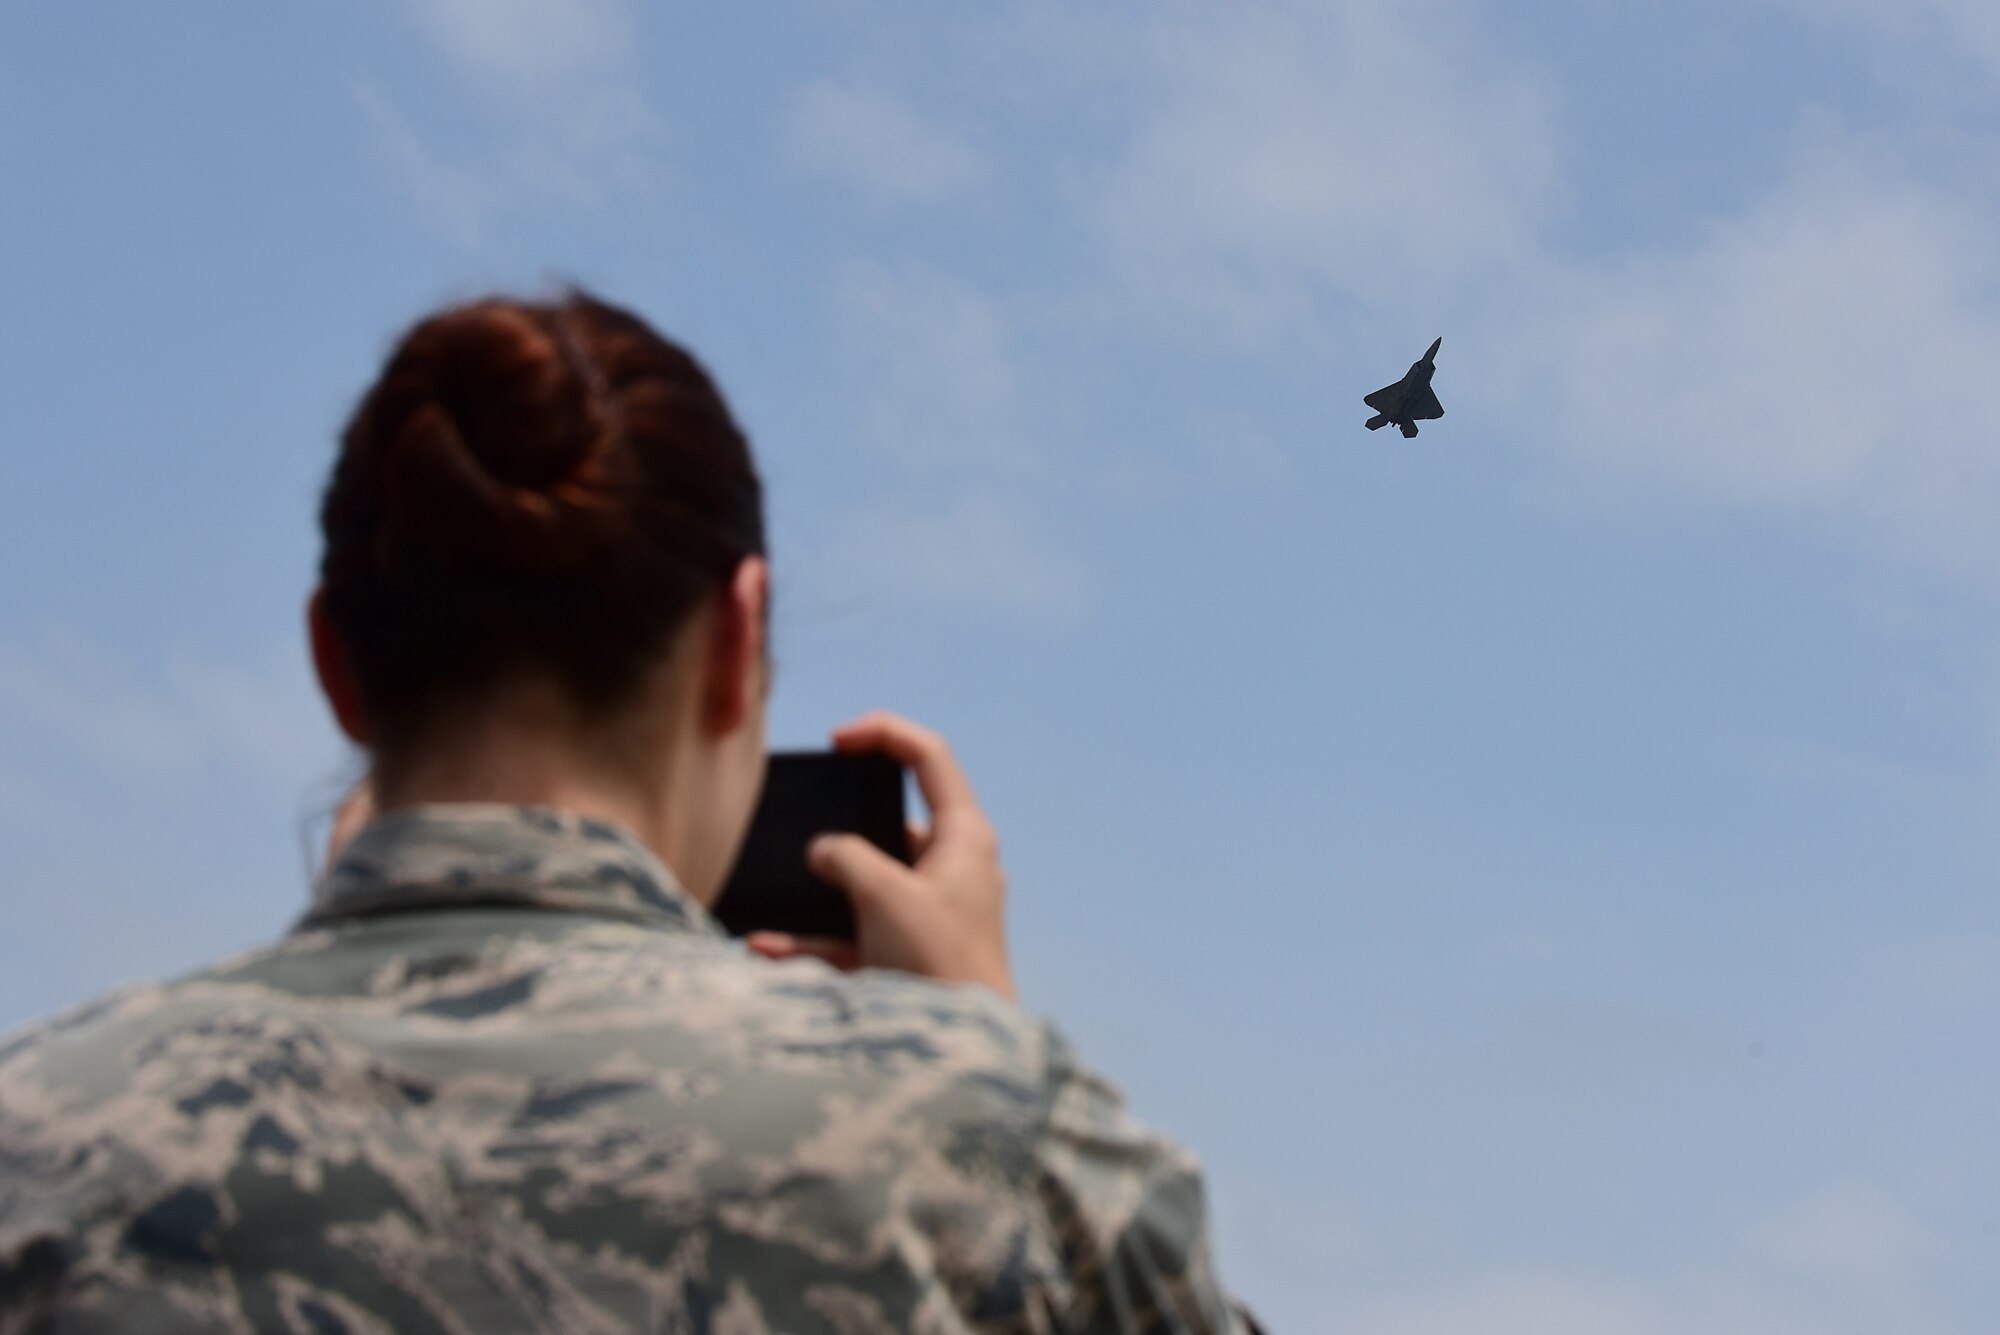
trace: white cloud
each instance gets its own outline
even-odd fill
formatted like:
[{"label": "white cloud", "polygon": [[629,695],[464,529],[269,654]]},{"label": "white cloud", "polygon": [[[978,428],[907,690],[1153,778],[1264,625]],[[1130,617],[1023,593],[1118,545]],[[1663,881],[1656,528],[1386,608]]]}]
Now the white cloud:
[{"label": "white cloud", "polygon": [[1657,1302],[1628,1285],[1597,1277],[1510,1269],[1437,1286],[1433,1292],[1386,1298],[1341,1310],[1341,1329],[1360,1335],[1443,1335],[1474,1331],[1484,1335],[1683,1335],[1669,1325]]},{"label": "white cloud", "polygon": [[1088,574],[1038,522],[1019,497],[1000,492],[966,490],[932,500],[889,503],[852,513],[840,525],[829,557],[859,588],[931,602],[980,605],[1031,616],[1067,619],[1080,613],[1088,601]]},{"label": "white cloud", "polygon": [[[998,69],[1012,98],[1025,80],[1110,142],[1081,132],[1052,173],[1096,253],[1100,278],[1060,297],[1063,312],[1100,315],[1124,337],[1315,361],[1362,329],[1409,345],[1447,333],[1445,394],[1458,432],[1493,428],[1542,452],[1565,478],[1588,478],[1630,495],[1755,509],[2000,588],[2000,402],[1980,390],[2000,355],[2000,240],[1979,161],[1953,159],[1953,142],[1822,129],[1795,139],[1788,159],[1712,217],[1684,219],[1686,243],[1639,252],[1567,253],[1556,226],[1590,183],[1575,173],[1556,79],[1508,44],[1477,0],[1252,1],[1223,11],[1192,4],[1128,6],[1111,19],[1030,5],[1010,11]],[[853,268],[838,289],[850,364],[864,389],[863,433],[880,455],[926,482],[948,477],[1007,496],[1051,466],[1036,441],[1060,415],[1040,400],[1020,294],[988,292],[920,266]],[[792,107],[793,149],[881,200],[933,198],[974,185],[987,169],[928,112],[848,83],[811,84]],[[1130,498],[1166,492],[1183,473],[1282,482],[1287,461],[1253,425],[1193,415],[1187,460],[1098,457],[1103,488]],[[1977,51],[2000,36],[2000,18],[1966,0],[1926,0],[1909,19],[1883,1],[1793,7],[1826,22],[1877,24]],[[1356,394],[1394,372],[1398,361],[1359,377]]]},{"label": "white cloud", "polygon": [[987,173],[983,161],[964,141],[919,117],[907,106],[879,92],[832,81],[818,81],[804,88],[794,104],[789,129],[791,151],[807,166],[820,173],[843,180],[882,203],[935,201],[980,183]]},{"label": "white cloud", "polygon": [[627,0],[413,0],[417,20],[452,61],[479,77],[513,89],[572,87],[590,80],[607,67],[618,65],[631,38]]},{"label": "white cloud", "polygon": [[1290,454],[1249,416],[1241,413],[1199,414],[1191,424],[1197,454],[1215,481],[1239,486],[1272,486],[1289,481],[1293,472]]},{"label": "white cloud", "polygon": [[1859,1184],[1842,1184],[1788,1207],[1761,1226],[1751,1243],[1756,1250],[1791,1268],[1847,1279],[1906,1280],[1916,1275],[1936,1247],[1932,1239],[1893,1198],[1878,1190]]},{"label": "white cloud", "polygon": [[6,846],[16,925],[0,941],[0,1027],[78,1000],[117,981],[179,971],[277,930],[296,911],[315,862],[306,845],[304,823],[332,806],[339,788],[358,775],[311,684],[303,644],[239,662],[191,648],[137,662],[74,630],[0,641],[0,838]]},{"label": "white cloud", "polygon": [[[1129,101],[1129,131],[1075,195],[1101,246],[1114,317],[1127,326],[1230,353],[1248,340],[1280,356],[1327,358],[1332,331],[1370,328],[1420,341],[1447,332],[1446,393],[1461,431],[1476,421],[1543,448],[1562,470],[1638,495],[1761,509],[1907,560],[2000,588],[2000,401],[1981,391],[2000,355],[2000,245],[1983,142],[1969,150],[1949,135],[1865,136],[1827,128],[1796,138],[1788,163],[1674,248],[1581,257],[1566,253],[1553,226],[1583,183],[1565,174],[1565,133],[1553,84],[1495,38],[1471,0],[1327,5],[1271,0],[1227,10],[1166,5],[1131,23],[1134,52],[1114,66]],[[1931,0],[1912,15],[1857,1],[1800,9],[1843,22],[1867,21],[2000,58],[2000,7]]]},{"label": "white cloud", "polygon": [[1014,475],[1032,469],[1039,456],[1029,430],[1012,319],[986,294],[943,273],[916,267],[858,266],[847,273],[838,291],[846,352],[864,385],[863,426],[872,447],[917,475],[973,470],[983,475]]},{"label": "white cloud", "polygon": [[1619,1335],[1841,1335],[1957,1335],[1966,1328],[1935,1293],[1946,1256],[1933,1237],[1887,1194],[1863,1184],[1845,1184],[1782,1206],[1735,1242],[1701,1249],[1708,1254],[1692,1262],[1657,1265],[1644,1277],[1606,1268],[1592,1270],[1526,1263],[1460,1269],[1394,1261],[1364,1247],[1361,1265],[1341,1259],[1358,1251],[1351,1237],[1326,1251],[1319,1266],[1297,1268],[1300,1290],[1272,1324],[1366,1335]]},{"label": "white cloud", "polygon": [[0,735],[11,736],[20,750],[31,744],[90,773],[96,780],[119,784],[181,783],[225,773],[250,782],[303,788],[335,767],[342,751],[310,682],[303,651],[254,665],[223,663],[191,651],[176,650],[153,672],[113,656],[80,633],[58,630],[31,644],[0,644]]},{"label": "white cloud", "polygon": [[1879,944],[1865,961],[1862,980],[1866,988],[1857,999],[1857,1008],[1873,1019],[1916,1024],[1932,1034],[1985,1031],[2000,1017],[2000,933],[1968,930]]},{"label": "white cloud", "polygon": [[1512,969],[1539,970],[1556,963],[1566,955],[1565,943],[1557,936],[1546,931],[1530,928],[1521,928],[1494,934],[1483,941],[1477,949],[1481,960]]},{"label": "white cloud", "polygon": [[488,172],[444,161],[430,148],[379,90],[364,85],[355,93],[374,130],[381,149],[410,192],[425,222],[460,245],[473,246],[482,239],[487,222],[507,196],[501,182]]},{"label": "white cloud", "polygon": [[2000,242],[1976,212],[1875,145],[1850,140],[1814,145],[1786,177],[1737,215],[1717,220],[1687,249],[1550,271],[1536,299],[1485,319],[1498,377],[1521,388],[1515,420],[1577,464],[1643,485],[1665,482],[1700,497],[1808,514],[1901,556],[2000,582],[2000,534],[1991,520],[2000,504],[2000,403],[1978,389],[2000,359],[2000,311],[1991,294],[2000,269]]},{"label": "white cloud", "polygon": [[2000,75],[2000,11],[1986,0],[1771,0],[1805,19],[1859,27],[1871,40],[1888,39],[1921,53],[1925,76],[1935,79],[1939,62],[1969,61],[1989,76]]},{"label": "white cloud", "polygon": [[10,731],[38,734],[54,739],[76,755],[121,777],[170,775],[195,769],[202,755],[202,740],[190,713],[169,696],[147,686],[129,666],[116,662],[79,634],[58,631],[37,647],[0,646],[0,716]]},{"label": "white cloud", "polygon": [[1767,1277],[1710,1274],[1647,1284],[1621,1275],[1525,1267],[1496,1268],[1453,1282],[1411,1286],[1405,1293],[1359,1304],[1331,1304],[1320,1328],[1369,1335],[1594,1335],[1876,1335],[1891,1329],[1901,1335],[1954,1335],[1963,1328],[1918,1296],[1879,1297],[1853,1306],[1833,1302],[1807,1288]]},{"label": "white cloud", "polygon": [[224,661],[184,648],[168,653],[161,670],[161,693],[196,726],[206,753],[251,775],[280,784],[305,784],[324,777],[347,751],[310,676],[304,644],[256,663]]},{"label": "white cloud", "polygon": [[463,245],[481,242],[495,219],[509,211],[549,200],[592,207],[647,180],[662,127],[648,102],[634,57],[630,0],[410,0],[412,16],[462,85],[476,93],[491,142],[476,148],[443,148],[409,110],[415,99],[394,97],[370,81],[355,90],[385,156],[411,190],[425,219]]},{"label": "white cloud", "polygon": [[925,601],[980,604],[1022,614],[1062,617],[1074,616],[1087,601],[1085,568],[1037,516],[1034,486],[1050,472],[1036,437],[1047,406],[1031,401],[1013,319],[987,294],[951,276],[920,266],[856,266],[847,272],[837,294],[846,357],[853,367],[860,438],[907,483],[902,498],[852,512],[841,521],[831,550],[836,567],[868,589],[888,589]]},{"label": "white cloud", "polygon": [[1086,188],[1086,207],[1101,233],[1111,268],[1142,312],[1163,302],[1234,337],[1295,332],[1332,301],[1420,307],[1438,303],[1468,284],[1489,283],[1529,254],[1556,197],[1555,135],[1549,99],[1538,79],[1496,57],[1469,5],[1318,4],[1284,1],[1223,9],[1177,6],[1134,28],[1139,51],[1134,132],[1101,181]]}]

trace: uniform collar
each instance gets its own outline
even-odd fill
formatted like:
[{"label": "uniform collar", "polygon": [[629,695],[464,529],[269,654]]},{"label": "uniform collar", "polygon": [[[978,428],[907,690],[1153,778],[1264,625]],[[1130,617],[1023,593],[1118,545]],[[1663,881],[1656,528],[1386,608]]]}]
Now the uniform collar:
[{"label": "uniform collar", "polygon": [[726,935],[705,908],[680,886],[670,870],[631,834],[616,826],[552,808],[488,804],[440,804],[399,808],[376,818],[353,837],[315,887],[311,908],[299,926],[316,927],[350,917],[455,906],[513,906],[576,911],[705,935]]}]

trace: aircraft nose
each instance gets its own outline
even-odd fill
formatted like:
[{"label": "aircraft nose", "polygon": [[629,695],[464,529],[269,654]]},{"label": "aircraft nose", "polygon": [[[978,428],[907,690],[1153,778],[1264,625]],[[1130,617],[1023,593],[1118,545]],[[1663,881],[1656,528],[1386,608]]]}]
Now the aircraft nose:
[{"label": "aircraft nose", "polygon": [[1442,344],[1441,336],[1433,342],[1426,354],[1425,360],[1429,361],[1434,360]]}]

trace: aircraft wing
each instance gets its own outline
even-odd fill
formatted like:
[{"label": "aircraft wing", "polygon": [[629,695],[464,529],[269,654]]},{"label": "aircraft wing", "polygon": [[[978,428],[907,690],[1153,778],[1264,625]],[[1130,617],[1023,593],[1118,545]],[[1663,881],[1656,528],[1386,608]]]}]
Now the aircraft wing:
[{"label": "aircraft wing", "polygon": [[1420,391],[1411,407],[1410,416],[1412,420],[1426,420],[1442,418],[1444,411],[1433,390],[1426,386]]},{"label": "aircraft wing", "polygon": [[1392,412],[1397,405],[1399,393],[1402,387],[1401,381],[1378,390],[1363,397],[1365,405],[1380,412]]}]

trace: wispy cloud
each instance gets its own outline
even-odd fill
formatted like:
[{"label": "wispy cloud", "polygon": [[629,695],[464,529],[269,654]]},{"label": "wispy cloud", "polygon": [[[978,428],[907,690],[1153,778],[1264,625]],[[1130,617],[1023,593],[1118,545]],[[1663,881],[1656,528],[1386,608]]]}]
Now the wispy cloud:
[{"label": "wispy cloud", "polygon": [[2000,11],[1983,0],[1769,0],[1809,22],[1838,24],[1861,30],[1871,42],[1886,39],[1905,48],[1905,54],[1917,56],[1922,78],[1936,79],[1940,67],[1968,63],[1990,78],[2000,77]]},{"label": "wispy cloud", "polygon": [[[451,238],[469,246],[484,239],[495,220],[509,211],[553,200],[592,207],[648,179],[662,126],[650,105],[633,51],[633,12],[628,0],[408,0],[411,17],[454,78],[439,84],[464,90],[488,132],[480,146],[443,148],[413,109],[420,99],[364,81],[355,92],[388,161],[409,187],[423,216]],[[442,95],[434,84],[425,100]]]},{"label": "wispy cloud", "polygon": [[1939,1243],[1888,1193],[1862,1183],[1841,1183],[1787,1206],[1758,1227],[1750,1242],[1752,1249],[1793,1270],[1861,1281],[1912,1283],[1936,1252]]},{"label": "wispy cloud", "polygon": [[[1319,1303],[1307,1312],[1309,1328],[1379,1335],[1658,1335],[1866,1335],[1893,1329],[1903,1335],[1959,1335],[1964,1330],[1934,1294],[1942,1248],[1892,1195],[1865,1184],[1842,1183],[1783,1204],[1730,1244],[1710,1249],[1697,1264],[1660,1267],[1647,1277],[1615,1271],[1526,1264],[1384,1275],[1380,1266],[1317,1267]],[[1351,1238],[1339,1250],[1355,1252]]]},{"label": "wispy cloud", "polygon": [[459,66],[502,91],[515,92],[537,89],[568,90],[619,64],[631,38],[628,0],[411,0],[416,18],[442,51]]},{"label": "wispy cloud", "polygon": [[[1131,23],[1132,55],[1117,66],[1129,113],[1123,137],[1074,190],[1082,222],[1097,235],[1113,308],[1126,329],[1229,354],[1248,340],[1281,356],[1324,357],[1338,330],[1407,328],[1411,340],[1460,329],[1448,379],[1456,421],[1476,417],[1543,452],[1562,470],[1641,495],[1758,509],[2000,590],[2000,406],[1976,391],[2000,359],[2000,247],[1983,147],[1847,132],[1823,116],[1767,184],[1751,183],[1737,205],[1691,225],[1677,247],[1581,255],[1566,249],[1556,225],[1584,188],[1554,80],[1496,39],[1475,3],[1318,5],[1268,0],[1214,13],[1193,6],[1162,6]],[[1855,0],[1828,14],[1992,52],[2000,69],[2000,10],[1932,0],[1912,15]],[[1044,40],[1094,40],[1043,22]]]},{"label": "wispy cloud", "polygon": [[830,556],[858,587],[921,601],[991,608],[1031,618],[1069,620],[1087,606],[1089,573],[1019,495],[1003,489],[969,487],[953,492],[907,496],[850,513],[839,526]]},{"label": "wispy cloud", "polygon": [[818,81],[803,88],[792,107],[787,132],[791,153],[810,170],[846,182],[875,201],[887,203],[935,201],[982,183],[988,173],[983,159],[960,138],[924,118],[902,102],[878,91],[836,81]]},{"label": "wispy cloud", "polygon": [[309,829],[358,770],[315,694],[302,644],[240,660],[191,646],[135,659],[76,629],[0,640],[0,837],[8,850],[10,907],[34,917],[33,929],[20,932],[0,971],[0,1028],[120,981],[184,969],[275,931],[295,912],[318,856]]},{"label": "wispy cloud", "polygon": [[34,647],[0,646],[0,701],[6,728],[17,734],[40,735],[96,766],[121,777],[176,775],[195,769],[203,753],[203,740],[190,714],[166,694],[141,682],[128,665],[117,663],[78,634],[59,631]]},{"label": "wispy cloud", "polygon": [[1498,370],[1524,392],[1517,419],[1575,463],[1647,485],[1671,484],[1699,497],[1810,515],[1857,540],[2000,587],[2000,537],[1991,520],[2000,502],[2000,405],[1975,390],[2000,360],[2000,242],[1987,222],[1945,185],[1923,178],[1882,145],[1849,138],[1804,148],[1788,175],[1734,216],[1717,219],[1687,248],[1551,270],[1541,293],[1485,318],[1488,330],[1512,326]]},{"label": "wispy cloud", "polygon": [[92,780],[117,786],[170,784],[226,776],[248,783],[286,785],[301,791],[336,766],[342,751],[311,684],[302,653],[255,664],[228,663],[190,650],[177,650],[150,668],[121,659],[78,632],[61,629],[29,642],[0,643],[0,735],[9,736],[17,756],[31,750]]},{"label": "wispy cloud", "polygon": [[1879,944],[1865,960],[1855,1010],[1878,1022],[1884,1020],[1917,1026],[1932,1034],[1988,1032],[2000,1017],[2000,932],[1965,930]]},{"label": "wispy cloud", "polygon": [[430,226],[462,246],[472,246],[482,240],[488,220],[507,198],[503,183],[489,171],[445,161],[418,134],[379,89],[363,85],[355,94],[375,133],[380,149],[411,195],[421,217]]},{"label": "wispy cloud", "polygon": [[1037,438],[1038,409],[1026,389],[1014,322],[995,299],[961,280],[925,266],[858,265],[846,272],[836,297],[843,341],[857,390],[854,401],[860,438],[899,480],[894,499],[854,512],[839,527],[833,558],[869,587],[892,588],[921,600],[984,605],[1018,613],[1069,616],[1081,606],[1087,581],[1081,561],[1063,551],[1040,517],[1034,489],[1047,473]]},{"label": "wispy cloud", "polygon": [[1294,475],[1290,454],[1247,413],[1209,413],[1198,415],[1190,427],[1198,457],[1206,467],[1207,479],[1227,485],[1252,487],[1277,485],[1288,481]]},{"label": "wispy cloud", "polygon": [[845,352],[863,390],[863,431],[871,446],[915,474],[1020,474],[1040,457],[1029,430],[1013,321],[998,302],[980,290],[941,271],[917,265],[859,265],[847,270],[837,292]]},{"label": "wispy cloud", "polygon": [[1280,1],[1218,10],[1176,5],[1134,25],[1137,53],[1130,138],[1083,197],[1113,272],[1143,316],[1163,303],[1227,336],[1294,334],[1332,303],[1434,305],[1468,284],[1489,282],[1528,255],[1557,194],[1556,129],[1545,85],[1517,63],[1495,60],[1471,5],[1311,4]]}]

